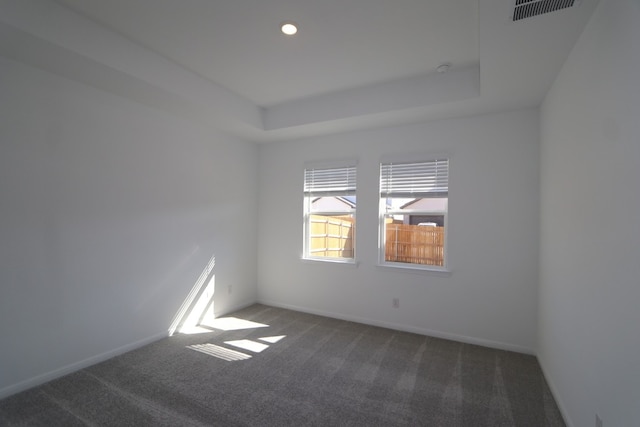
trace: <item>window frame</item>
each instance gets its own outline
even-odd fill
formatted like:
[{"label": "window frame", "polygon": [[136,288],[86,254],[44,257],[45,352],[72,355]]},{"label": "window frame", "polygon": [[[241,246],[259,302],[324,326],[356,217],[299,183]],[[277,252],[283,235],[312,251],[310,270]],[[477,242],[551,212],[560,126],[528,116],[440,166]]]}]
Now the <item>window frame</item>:
[{"label": "window frame", "polygon": [[[422,155],[412,156],[413,159],[417,158],[421,160],[412,160],[405,158],[382,159],[379,163],[378,222],[378,266],[417,271],[430,272],[450,273],[449,244],[449,213],[451,154],[440,154],[438,155]],[[407,165],[441,161],[447,161],[446,184],[446,210],[436,209],[432,210],[418,209],[387,209],[387,199],[395,197],[383,190],[383,166],[394,163]],[[390,261],[386,261],[386,218],[393,215],[409,215],[442,216],[444,232],[443,241],[443,266],[435,265]],[[425,198],[419,196],[413,196],[408,192],[401,197],[396,193],[395,198]]]},{"label": "window frame", "polygon": [[[357,252],[356,243],[356,236],[357,188],[357,162],[350,160],[329,162],[317,163],[306,163],[304,169],[303,208],[303,250],[301,259],[305,261],[315,261],[346,264],[357,264],[356,257]],[[345,257],[315,256],[311,254],[311,215],[330,216],[351,216],[353,219],[351,237],[353,257],[349,258]],[[343,182],[345,188],[332,190],[330,189],[309,189],[308,174],[309,170],[325,171],[334,170],[349,169],[348,175],[353,174],[347,178],[347,182]],[[312,210],[311,207],[314,198],[323,197],[348,197],[350,196],[356,197],[356,202],[350,210],[335,211],[337,210]]]}]

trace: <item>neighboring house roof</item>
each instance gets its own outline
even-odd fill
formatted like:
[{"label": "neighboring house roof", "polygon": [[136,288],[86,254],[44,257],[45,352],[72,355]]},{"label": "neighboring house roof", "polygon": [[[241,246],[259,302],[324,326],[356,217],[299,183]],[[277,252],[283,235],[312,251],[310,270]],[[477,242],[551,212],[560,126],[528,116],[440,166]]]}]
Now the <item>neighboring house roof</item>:
[{"label": "neighboring house roof", "polygon": [[[408,209],[431,210],[442,210],[446,209],[447,198],[415,198],[400,206],[399,209]],[[340,203],[350,208],[356,208],[356,196],[324,196],[322,197],[317,197],[312,200],[312,204],[316,204],[322,202],[327,202],[331,201]]]},{"label": "neighboring house roof", "polygon": [[447,198],[416,198],[406,203],[399,208],[402,209],[410,209],[433,210],[445,210],[447,203]]},{"label": "neighboring house roof", "polygon": [[355,207],[356,205],[356,196],[342,196],[344,197],[339,197],[337,198],[347,202],[353,206],[351,207]]},{"label": "neighboring house roof", "polygon": [[326,201],[331,200],[342,204],[349,208],[356,208],[356,202],[355,204],[356,196],[326,196],[324,197],[317,197],[312,200],[312,204],[322,201]]}]

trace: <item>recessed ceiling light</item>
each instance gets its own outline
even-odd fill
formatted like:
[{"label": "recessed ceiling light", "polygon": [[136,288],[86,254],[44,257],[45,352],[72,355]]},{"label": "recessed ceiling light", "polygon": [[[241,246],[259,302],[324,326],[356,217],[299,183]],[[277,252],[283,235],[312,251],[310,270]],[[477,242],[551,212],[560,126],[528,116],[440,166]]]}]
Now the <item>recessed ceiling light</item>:
[{"label": "recessed ceiling light", "polygon": [[437,72],[440,73],[445,73],[450,70],[451,64],[447,63],[446,63],[444,63],[437,67]]},{"label": "recessed ceiling light", "polygon": [[295,35],[298,31],[298,27],[296,23],[291,21],[286,21],[281,23],[281,27],[280,27],[283,34],[288,35]]}]

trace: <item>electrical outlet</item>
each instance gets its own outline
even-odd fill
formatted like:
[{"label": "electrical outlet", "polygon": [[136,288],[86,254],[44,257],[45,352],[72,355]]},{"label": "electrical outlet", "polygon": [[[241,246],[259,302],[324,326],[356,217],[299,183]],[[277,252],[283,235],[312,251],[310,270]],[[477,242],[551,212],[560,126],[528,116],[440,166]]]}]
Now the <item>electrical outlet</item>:
[{"label": "electrical outlet", "polygon": [[598,415],[598,414],[595,415],[596,423],[596,427],[603,427],[603,423],[599,416]]},{"label": "electrical outlet", "polygon": [[393,298],[392,303],[392,307],[395,308],[399,308],[399,298]]}]

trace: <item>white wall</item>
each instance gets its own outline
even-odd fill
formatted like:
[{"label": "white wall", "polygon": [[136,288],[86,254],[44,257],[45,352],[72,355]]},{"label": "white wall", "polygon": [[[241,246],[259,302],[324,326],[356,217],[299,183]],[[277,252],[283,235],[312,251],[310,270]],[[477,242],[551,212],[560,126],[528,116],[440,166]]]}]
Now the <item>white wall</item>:
[{"label": "white wall", "polygon": [[174,316],[211,256],[215,254],[215,311],[220,313],[256,300],[257,187],[257,148],[251,144],[215,133],[146,106],[0,57],[0,337],[0,397],[166,334]]},{"label": "white wall", "polygon": [[[260,147],[259,283],[258,288],[259,300],[265,303],[333,316],[527,352],[533,352],[536,335],[539,199],[538,165],[539,157],[539,117],[536,109],[468,118],[264,145]],[[397,154],[436,153],[444,151],[451,154],[451,169],[449,206],[451,275],[420,273],[377,266],[378,173],[380,157],[386,154]],[[358,266],[302,261],[302,189],[304,162],[355,157],[358,161],[358,200],[356,246]],[[400,298],[400,309],[391,308],[393,297]]]},{"label": "white wall", "polygon": [[640,186],[640,2],[631,0],[602,0],[546,97],[541,110],[541,252],[539,318],[539,358],[569,424],[575,426],[594,426],[597,412],[605,426],[640,426]]}]

